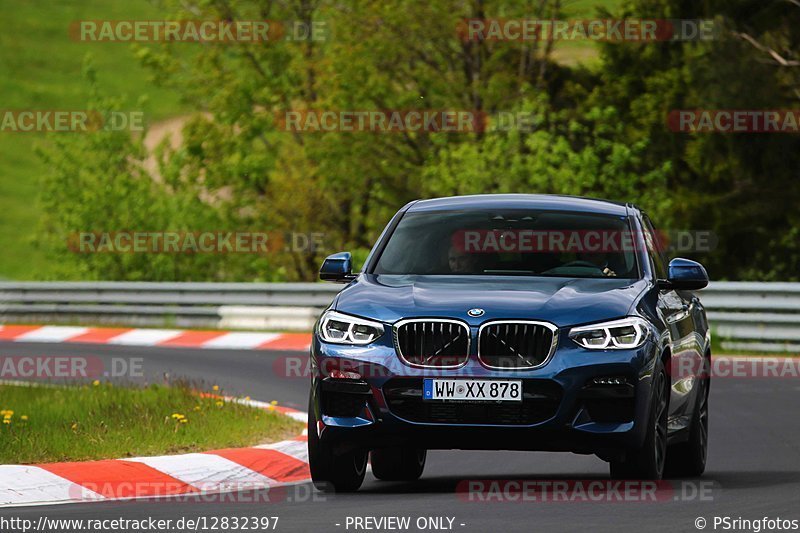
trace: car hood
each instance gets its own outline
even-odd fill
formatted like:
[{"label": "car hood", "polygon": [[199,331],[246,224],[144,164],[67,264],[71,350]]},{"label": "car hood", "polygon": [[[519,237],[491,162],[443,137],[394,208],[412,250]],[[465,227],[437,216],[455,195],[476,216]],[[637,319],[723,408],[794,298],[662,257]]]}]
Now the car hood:
[{"label": "car hood", "polygon": [[[475,325],[494,319],[539,319],[563,326],[587,323],[625,316],[648,284],[642,280],[606,278],[596,279],[549,277],[511,277],[372,275],[364,274],[338,294],[333,306],[337,311],[391,323],[403,318],[416,317],[447,317],[458,318]],[[474,308],[484,309],[485,313],[479,318],[470,317],[466,312]]]}]

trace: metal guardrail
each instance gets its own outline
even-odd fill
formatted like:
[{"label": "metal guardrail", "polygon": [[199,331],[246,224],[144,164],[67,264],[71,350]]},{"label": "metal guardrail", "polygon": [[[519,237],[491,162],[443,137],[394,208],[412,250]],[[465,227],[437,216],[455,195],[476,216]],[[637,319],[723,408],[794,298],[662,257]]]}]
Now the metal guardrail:
[{"label": "metal guardrail", "polygon": [[53,303],[70,304],[93,303],[97,304],[170,305],[261,305],[326,307],[342,286],[325,283],[256,283],[128,282],[0,282],[0,302],[25,304],[34,303]]},{"label": "metal guardrail", "polygon": [[249,328],[291,330],[309,330],[321,310],[327,307],[342,286],[322,283],[249,283],[139,282],[0,282],[0,322],[12,323],[89,324],[139,326],[160,326],[245,329]]},{"label": "metal guardrail", "polygon": [[697,294],[706,307],[713,334],[720,339],[723,348],[751,351],[800,352],[800,283],[778,282],[765,283],[759,282],[715,282]]},{"label": "metal guardrail", "polygon": [[[309,330],[321,310],[327,307],[342,285],[320,283],[213,283],[95,282],[0,282],[0,323],[43,323],[110,324],[119,325],[241,328]],[[708,312],[714,335],[722,340],[722,346],[727,349],[800,352],[800,283],[715,282],[698,293]]]}]

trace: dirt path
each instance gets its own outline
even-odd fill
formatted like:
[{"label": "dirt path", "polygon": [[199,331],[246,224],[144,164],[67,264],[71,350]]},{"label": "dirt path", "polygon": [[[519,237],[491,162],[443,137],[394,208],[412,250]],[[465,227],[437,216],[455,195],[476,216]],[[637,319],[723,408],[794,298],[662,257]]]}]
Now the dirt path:
[{"label": "dirt path", "polygon": [[[183,141],[182,129],[186,122],[197,114],[186,114],[155,122],[150,126],[144,139],[144,143],[148,156],[144,163],[144,167],[155,182],[162,182],[155,153],[157,146],[164,140],[168,138],[170,147],[174,149],[179,147]],[[213,204],[216,200],[229,199],[233,196],[230,187],[222,187],[212,192],[205,190],[200,191],[201,198]],[[211,119],[212,115],[208,113],[203,113],[206,118]]]},{"label": "dirt path", "polygon": [[[144,165],[146,169],[156,180],[161,180],[155,155],[155,149],[164,139],[169,138],[169,144],[173,149],[179,147],[183,141],[182,129],[186,122],[196,114],[185,114],[152,123],[148,129],[144,142],[148,155]],[[211,118],[211,114],[206,114],[207,118]]]}]

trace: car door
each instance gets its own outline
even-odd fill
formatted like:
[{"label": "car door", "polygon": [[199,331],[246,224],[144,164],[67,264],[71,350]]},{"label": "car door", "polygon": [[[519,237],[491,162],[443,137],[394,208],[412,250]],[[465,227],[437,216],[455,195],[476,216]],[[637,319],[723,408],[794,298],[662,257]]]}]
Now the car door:
[{"label": "car door", "polygon": [[[702,370],[701,347],[698,342],[698,337],[695,333],[694,305],[692,293],[670,289],[661,289],[659,293],[657,308],[669,332],[672,357],[671,366],[667,370],[670,375],[672,389],[670,397],[670,429],[679,429],[688,425],[690,417],[692,392],[696,376]],[[659,238],[648,216],[643,214],[643,225],[647,250],[655,276],[659,279],[666,280],[668,276],[666,260],[664,254],[664,240]]]}]

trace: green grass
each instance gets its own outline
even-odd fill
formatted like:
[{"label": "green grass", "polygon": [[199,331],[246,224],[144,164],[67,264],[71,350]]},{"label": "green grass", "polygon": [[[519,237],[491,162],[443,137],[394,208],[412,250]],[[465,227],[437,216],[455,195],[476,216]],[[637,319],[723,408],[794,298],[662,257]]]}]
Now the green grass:
[{"label": "green grass", "polygon": [[[553,53],[554,59],[560,63],[571,66],[582,64],[587,65],[597,64],[599,57],[598,49],[595,42],[585,40],[583,41],[560,41],[556,43]],[[604,8],[613,13],[619,9],[625,0],[565,0],[563,8],[565,20],[595,18],[599,8]]]},{"label": "green grass", "polygon": [[[143,110],[148,121],[158,120],[185,111],[178,103],[178,96],[172,92],[155,87],[149,80],[147,71],[138,64],[128,44],[111,42],[85,43],[72,41],[68,32],[70,21],[85,19],[158,19],[159,11],[147,0],[55,0],[51,2],[17,2],[13,0],[0,0],[0,12],[5,13],[5,26],[0,35],[0,109],[22,110],[27,109],[60,110],[85,109],[88,91],[82,72],[84,57],[90,53],[98,75],[99,85],[104,94],[125,97],[126,109],[138,110],[137,101],[142,96],[147,96],[148,102]],[[34,246],[33,239],[39,223],[41,209],[37,200],[41,175],[45,169],[33,150],[36,144],[46,143],[48,134],[10,133],[0,132],[0,251],[0,279],[28,279],[47,278],[50,271],[44,253]]]},{"label": "green grass", "polygon": [[[68,387],[46,386],[0,385],[0,420],[5,419],[0,425],[0,464],[19,464],[104,459],[195,452],[228,447],[241,447],[275,441],[300,435],[302,424],[280,414],[210,398],[201,398],[186,387],[154,385],[144,388],[131,388],[100,384]],[[172,415],[183,415],[185,422]]]},{"label": "green grass", "polygon": [[[106,95],[125,96],[126,109],[136,110],[139,97],[147,95],[148,103],[144,109],[148,123],[186,112],[175,93],[155,86],[149,81],[149,73],[137,63],[129,44],[112,42],[84,43],[71,40],[68,31],[70,22],[83,19],[129,20],[134,19],[157,19],[161,16],[157,8],[146,0],[54,0],[50,2],[20,2],[12,0],[0,0],[0,12],[5,14],[5,26],[0,35],[0,109],[84,109],[87,98],[87,87],[81,73],[84,56],[91,53],[101,89]],[[34,152],[34,145],[48,142],[48,134],[0,133],[0,251],[0,279],[50,279],[53,275],[44,252],[35,246],[34,241],[41,215],[38,193],[45,168]],[[597,58],[597,48],[593,42],[562,42],[557,44],[554,57],[563,64],[594,63]],[[565,0],[565,18],[586,18],[595,16],[597,6],[615,9],[623,0]]]},{"label": "green grass", "polygon": [[563,9],[568,17],[575,18],[586,17],[586,18],[595,16],[598,8],[604,8],[612,12],[622,4],[624,0],[565,0],[563,3]]}]

